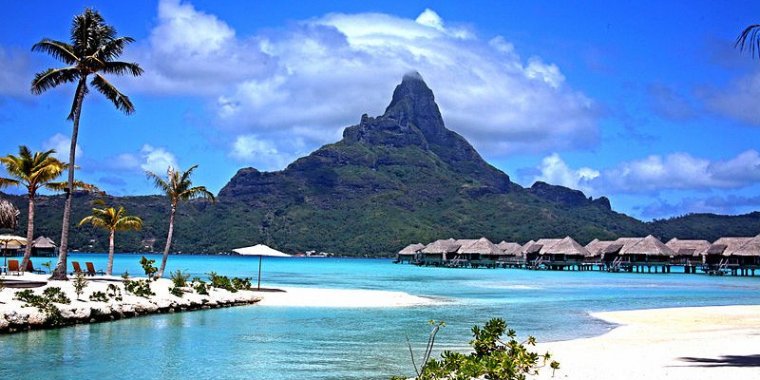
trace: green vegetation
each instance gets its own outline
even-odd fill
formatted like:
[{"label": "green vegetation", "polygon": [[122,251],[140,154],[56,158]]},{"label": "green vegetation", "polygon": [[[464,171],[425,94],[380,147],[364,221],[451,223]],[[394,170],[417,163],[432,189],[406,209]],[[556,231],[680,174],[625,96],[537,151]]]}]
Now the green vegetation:
[{"label": "green vegetation", "polygon": [[33,94],[38,95],[50,89],[69,83],[77,82],[72,108],[68,117],[73,123],[68,164],[68,176],[63,214],[58,262],[51,279],[66,280],[66,275],[69,229],[75,182],[74,178],[76,150],[81,112],[84,99],[89,92],[87,81],[92,76],[90,84],[101,93],[118,109],[127,114],[134,113],[134,107],[130,99],[110,83],[102,74],[139,76],[144,71],[135,63],[116,61],[126,46],[135,40],[130,37],[117,37],[116,29],[106,23],[97,11],[86,9],[83,13],[74,17],[70,34],[70,43],[45,38],[32,47],[33,51],[45,53],[64,63],[66,67],[56,69],[52,68],[36,74],[32,82],[31,89]]},{"label": "green vegetation", "polygon": [[155,186],[163,192],[170,201],[170,208],[169,227],[161,264],[156,277],[163,277],[173,237],[175,217],[180,201],[188,201],[194,199],[205,199],[215,202],[215,197],[203,186],[192,186],[191,175],[198,165],[194,165],[184,172],[169,167],[167,171],[167,181],[153,172],[146,171],[146,175],[153,181]]},{"label": "green vegetation", "polygon": [[[484,379],[499,380],[523,380],[528,375],[538,374],[538,370],[548,365],[553,371],[559,368],[559,363],[551,360],[550,353],[541,355],[531,351],[528,346],[535,346],[535,338],[529,337],[524,341],[518,342],[516,332],[508,327],[504,320],[496,318],[489,321],[481,329],[478,325],[472,328],[473,340],[469,342],[474,352],[468,354],[445,351],[439,360],[429,358],[438,330],[444,324],[431,321],[433,328],[419,371],[412,355],[412,359],[418,380],[441,380],[445,379],[456,380]],[[401,380],[405,377],[393,377],[394,380]],[[506,334],[506,342],[502,337]]]},{"label": "green vegetation", "polygon": [[150,286],[151,281],[147,280],[124,280],[125,291],[134,295],[145,298],[155,295]]},{"label": "green vegetation", "polygon": [[107,287],[106,293],[109,298],[114,299],[117,301],[121,301],[123,299],[121,290],[117,285],[113,284],[109,284]]},{"label": "green vegetation", "polygon": [[[145,274],[148,278],[148,281],[152,281],[157,270],[157,268],[153,265],[156,261],[152,259],[147,259],[146,257],[142,256],[140,260],[140,264],[143,269]],[[125,272],[125,279],[128,278],[128,273]]]},{"label": "green vegetation", "polygon": [[79,272],[75,274],[74,282],[73,280],[72,285],[73,285],[78,301],[80,296],[82,295],[84,290],[87,286],[88,282],[85,278],[84,274],[80,272]]},{"label": "green vegetation", "polygon": [[169,289],[170,293],[178,297],[182,297],[184,293],[182,288],[187,286],[187,282],[191,276],[189,274],[180,270],[175,271],[170,273],[170,277],[173,283],[173,287]]},{"label": "green vegetation", "polygon": [[220,275],[214,272],[208,273],[210,284],[213,287],[227,290],[234,293],[240,290],[251,290],[251,285],[250,278],[242,278],[234,277],[230,279],[229,277]]},{"label": "green vegetation", "polygon": [[47,324],[54,326],[60,325],[63,321],[63,317],[58,307],[53,303],[70,304],[70,300],[60,288],[56,287],[49,287],[44,290],[42,295],[35,294],[33,290],[27,289],[16,292],[14,299],[25,302],[24,307],[35,307],[45,315]]},{"label": "green vegetation", "polygon": [[109,301],[109,297],[103,292],[99,291],[95,291],[89,296],[89,300],[91,301],[98,302],[107,302]]},{"label": "green vegetation", "polygon": [[[142,227],[142,221],[139,217],[127,215],[124,207],[121,206],[117,209],[112,207],[96,208],[92,208],[92,215],[85,217],[80,221],[79,226],[89,224],[95,227],[107,230],[109,234],[108,265],[107,263],[106,275],[111,275],[113,270],[114,248],[115,235],[116,231],[140,230]],[[102,201],[96,203],[102,204]]]},{"label": "green vegetation", "polygon": [[206,282],[202,280],[198,277],[194,277],[191,285],[196,292],[201,295],[208,295],[208,286]]}]

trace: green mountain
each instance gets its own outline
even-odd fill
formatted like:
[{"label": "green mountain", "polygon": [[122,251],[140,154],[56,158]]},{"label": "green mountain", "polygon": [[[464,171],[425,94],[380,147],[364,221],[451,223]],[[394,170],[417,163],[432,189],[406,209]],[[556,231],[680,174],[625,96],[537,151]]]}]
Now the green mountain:
[{"label": "green mountain", "polygon": [[[390,255],[411,242],[425,242],[447,237],[474,238],[485,236],[494,241],[506,240],[523,242],[532,239],[570,235],[582,242],[657,232],[663,238],[670,238],[672,231],[689,231],[689,218],[647,224],[612,210],[607,198],[591,199],[579,191],[538,182],[528,189],[511,182],[508,175],[488,164],[463,137],[446,128],[432,92],[417,73],[406,75],[394,91],[392,99],[384,114],[373,118],[363,114],[359,124],[346,128],[341,141],[324,146],[277,172],[261,172],[253,168],[240,169],[219,194],[217,204],[191,203],[180,207],[175,234],[175,250],[188,253],[229,252],[232,248],[262,242],[289,252],[316,250],[348,255]],[[110,203],[125,205],[129,212],[145,219],[145,229],[138,233],[124,233],[117,236],[118,249],[129,251],[162,249],[167,223],[168,201],[159,196],[109,198]],[[62,197],[44,197],[38,203],[37,233],[57,238],[63,201]],[[105,250],[105,234],[90,228],[74,228],[70,246],[85,250]],[[730,235],[752,229],[752,223],[742,219],[742,229],[732,224],[736,217],[721,217],[721,223],[709,223],[697,231],[720,235]],[[91,195],[79,194],[75,200],[74,221],[89,213]],[[25,210],[23,197],[9,197],[21,210]],[[760,223],[755,216],[755,231],[760,231]]]}]

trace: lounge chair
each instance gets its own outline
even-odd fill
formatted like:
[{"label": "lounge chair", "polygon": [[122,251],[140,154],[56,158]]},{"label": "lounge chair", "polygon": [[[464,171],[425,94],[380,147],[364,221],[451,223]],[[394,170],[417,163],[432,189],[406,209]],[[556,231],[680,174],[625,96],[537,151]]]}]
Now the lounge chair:
[{"label": "lounge chair", "polygon": [[75,261],[72,261],[72,265],[74,270],[71,273],[71,275],[74,275],[80,273],[85,274],[82,270],[80,265],[79,262]]},{"label": "lounge chair", "polygon": [[28,260],[27,263],[25,270],[25,272],[29,272],[37,274],[43,274],[46,272],[40,269],[35,269],[31,260]]},{"label": "lounge chair", "polygon": [[85,262],[87,270],[86,274],[90,276],[95,276],[96,274],[103,275],[105,274],[105,272],[101,270],[97,271],[95,270],[94,265],[92,262]]},{"label": "lounge chair", "polygon": [[8,266],[7,273],[12,273],[16,275],[20,275],[22,274],[20,268],[20,266],[18,260],[8,260]]}]

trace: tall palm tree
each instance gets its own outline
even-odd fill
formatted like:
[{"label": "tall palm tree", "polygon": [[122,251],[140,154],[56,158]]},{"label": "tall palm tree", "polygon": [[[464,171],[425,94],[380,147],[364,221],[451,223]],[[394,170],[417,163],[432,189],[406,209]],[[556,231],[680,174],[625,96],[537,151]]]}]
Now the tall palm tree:
[{"label": "tall palm tree", "polygon": [[755,24],[747,27],[743,31],[737,38],[735,43],[735,47],[738,47],[742,51],[748,50],[751,56],[760,58],[760,24]]},{"label": "tall palm tree", "polygon": [[36,74],[31,85],[31,92],[36,95],[63,84],[76,82],[77,86],[68,119],[73,121],[69,159],[68,183],[66,189],[66,199],[63,216],[59,258],[51,279],[66,280],[67,255],[72,193],[74,188],[74,175],[75,155],[80,119],[84,97],[89,92],[87,81],[91,76],[90,85],[100,92],[120,110],[127,114],[134,113],[134,106],[130,100],[100,74],[107,74],[140,76],[143,71],[137,63],[116,61],[128,44],[135,40],[130,37],[117,37],[115,28],[106,24],[103,18],[97,11],[86,9],[83,13],[74,17],[70,35],[70,43],[47,39],[43,39],[32,47],[33,51],[46,53],[69,66],[61,68],[52,68]]},{"label": "tall palm tree", "polygon": [[174,169],[170,166],[167,171],[167,180],[166,180],[152,172],[146,170],[146,175],[153,181],[155,186],[165,194],[169,198],[171,206],[170,213],[168,234],[161,265],[158,272],[157,277],[162,277],[164,273],[169,252],[171,247],[173,235],[175,215],[180,202],[195,199],[205,199],[215,202],[215,196],[203,186],[197,186],[193,187],[190,177],[198,165],[194,165],[184,172]]},{"label": "tall palm tree", "polygon": [[[0,163],[4,166],[6,171],[12,178],[0,178],[0,188],[7,186],[20,186],[26,189],[28,198],[27,243],[22,262],[22,268],[26,268],[27,261],[30,259],[34,234],[35,198],[38,190],[42,188],[59,191],[65,187],[65,183],[55,181],[66,169],[67,165],[53,156],[56,150],[50,150],[43,152],[31,152],[28,147],[21,145],[19,149],[19,156],[9,154],[4,157],[0,157]],[[79,182],[75,182],[75,187],[85,187],[89,186]]]},{"label": "tall palm tree", "polygon": [[79,226],[90,224],[95,227],[106,229],[109,233],[109,251],[108,262],[106,271],[106,275],[111,275],[113,268],[114,246],[116,231],[140,230],[143,224],[141,219],[136,216],[126,215],[126,209],[121,206],[117,209],[112,207],[96,208],[92,208],[92,215],[85,217],[79,222]]}]

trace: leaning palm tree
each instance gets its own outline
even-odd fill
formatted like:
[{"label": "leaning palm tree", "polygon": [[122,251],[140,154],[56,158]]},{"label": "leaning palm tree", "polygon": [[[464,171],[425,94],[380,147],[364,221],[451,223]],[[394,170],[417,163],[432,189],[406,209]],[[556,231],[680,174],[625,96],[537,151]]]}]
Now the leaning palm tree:
[{"label": "leaning palm tree", "polygon": [[[7,186],[19,186],[26,189],[28,200],[27,235],[27,242],[21,268],[25,268],[31,255],[32,245],[34,234],[35,201],[38,190],[44,188],[55,191],[62,191],[67,184],[54,181],[60,177],[68,166],[53,156],[55,149],[42,152],[31,152],[28,147],[21,145],[18,156],[10,154],[4,157],[0,157],[0,163],[4,166],[6,171],[12,178],[0,178],[0,188]],[[90,190],[97,190],[94,186],[76,180],[73,187]]]},{"label": "leaning palm tree", "polygon": [[109,251],[108,262],[106,271],[106,275],[111,275],[113,268],[115,234],[117,231],[138,230],[142,228],[142,221],[139,217],[135,216],[126,215],[126,209],[121,206],[117,209],[112,207],[96,208],[92,208],[92,215],[85,217],[79,222],[79,226],[90,224],[95,227],[106,229],[109,233]]},{"label": "leaning palm tree", "polygon": [[74,175],[75,155],[80,119],[84,97],[89,91],[87,81],[91,76],[90,85],[100,92],[120,110],[127,114],[134,113],[134,107],[130,99],[115,87],[101,74],[129,75],[140,76],[143,71],[138,64],[116,61],[128,44],[135,40],[130,37],[117,37],[115,28],[106,24],[103,18],[97,11],[86,9],[83,13],[74,17],[70,35],[70,43],[47,39],[42,40],[33,46],[31,50],[46,53],[69,66],[61,68],[52,68],[36,74],[31,85],[31,92],[36,95],[63,84],[76,82],[77,86],[68,119],[73,121],[69,159],[68,183],[66,189],[66,198],[63,216],[59,258],[51,279],[66,279],[67,254],[72,195],[74,187]]},{"label": "leaning palm tree", "polygon": [[738,48],[742,51],[749,51],[751,56],[760,58],[760,24],[754,24],[756,25],[751,25],[744,29],[742,33],[738,36],[734,46]]},{"label": "leaning palm tree", "polygon": [[190,177],[198,165],[194,165],[184,172],[175,170],[170,166],[167,171],[167,180],[150,171],[146,171],[146,175],[153,181],[155,186],[165,194],[169,198],[171,206],[170,213],[168,234],[161,265],[158,272],[157,277],[163,276],[172,242],[174,226],[174,221],[177,208],[180,202],[193,199],[206,199],[215,202],[214,195],[208,191],[204,186],[197,186],[193,187]]}]

